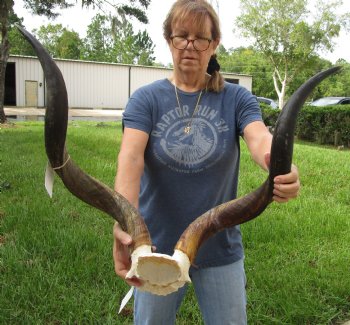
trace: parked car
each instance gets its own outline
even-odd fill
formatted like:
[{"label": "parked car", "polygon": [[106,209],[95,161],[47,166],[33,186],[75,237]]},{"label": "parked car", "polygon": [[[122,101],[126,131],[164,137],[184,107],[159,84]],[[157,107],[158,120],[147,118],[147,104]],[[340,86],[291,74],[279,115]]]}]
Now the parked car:
[{"label": "parked car", "polygon": [[309,105],[316,106],[324,106],[335,105],[339,105],[350,104],[350,97],[322,97],[324,98],[320,98],[310,103]]},{"label": "parked car", "polygon": [[259,103],[263,103],[270,106],[272,107],[270,108],[277,109],[278,107],[277,103],[273,100],[269,98],[261,97],[257,97],[257,99]]}]

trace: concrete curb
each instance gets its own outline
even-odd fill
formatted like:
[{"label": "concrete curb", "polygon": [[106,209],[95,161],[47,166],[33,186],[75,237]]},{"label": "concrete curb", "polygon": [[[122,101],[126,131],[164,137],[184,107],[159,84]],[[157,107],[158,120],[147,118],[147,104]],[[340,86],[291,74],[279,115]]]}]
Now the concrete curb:
[{"label": "concrete curb", "polygon": [[[108,117],[120,119],[124,111],[122,110],[114,110],[92,109],[69,109],[68,113],[69,117]],[[9,107],[5,107],[4,110],[6,116],[45,116],[45,108],[25,108]]]}]

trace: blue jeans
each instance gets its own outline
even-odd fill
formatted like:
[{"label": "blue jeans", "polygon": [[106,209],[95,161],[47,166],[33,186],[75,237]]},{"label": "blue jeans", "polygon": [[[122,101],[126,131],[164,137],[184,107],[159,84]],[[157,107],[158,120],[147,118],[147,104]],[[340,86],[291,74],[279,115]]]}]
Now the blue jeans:
[{"label": "blue jeans", "polygon": [[[245,286],[246,282],[243,259],[229,265],[199,269],[191,271],[191,278],[199,305],[205,324],[210,325],[230,325],[247,325],[246,306],[246,295]],[[175,324],[176,313],[186,293],[187,286],[186,286],[173,293],[166,296],[159,296],[137,290],[135,292],[134,315],[134,321],[136,325],[168,325]]]}]

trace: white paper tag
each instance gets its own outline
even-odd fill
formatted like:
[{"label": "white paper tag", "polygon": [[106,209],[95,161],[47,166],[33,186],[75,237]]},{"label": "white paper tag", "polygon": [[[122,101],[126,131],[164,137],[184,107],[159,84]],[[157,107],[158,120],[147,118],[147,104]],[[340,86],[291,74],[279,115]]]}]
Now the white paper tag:
[{"label": "white paper tag", "polygon": [[134,287],[133,285],[123,299],[120,306],[118,314],[120,314],[120,313],[131,298],[133,294],[134,288]]},{"label": "white paper tag", "polygon": [[45,176],[45,187],[47,191],[51,199],[52,197],[53,191],[54,175],[54,171],[51,166],[49,162],[48,162],[46,167]]}]

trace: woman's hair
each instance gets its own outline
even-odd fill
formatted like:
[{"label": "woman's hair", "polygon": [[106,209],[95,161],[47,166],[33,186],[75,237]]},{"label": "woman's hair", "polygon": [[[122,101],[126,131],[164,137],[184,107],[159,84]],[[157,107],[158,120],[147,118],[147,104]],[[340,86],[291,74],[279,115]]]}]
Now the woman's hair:
[{"label": "woman's hair", "polygon": [[[169,42],[172,35],[173,26],[179,22],[181,23],[187,20],[190,20],[192,24],[200,29],[203,28],[206,22],[206,18],[209,18],[212,24],[211,34],[212,40],[219,40],[221,37],[220,24],[218,16],[212,6],[205,0],[177,0],[173,5],[168,14],[163,24],[163,37]],[[214,54],[210,60],[207,71],[211,76],[207,88],[210,91],[218,92],[222,90],[224,85],[224,79],[219,72],[220,67],[216,60],[216,55]]]}]

